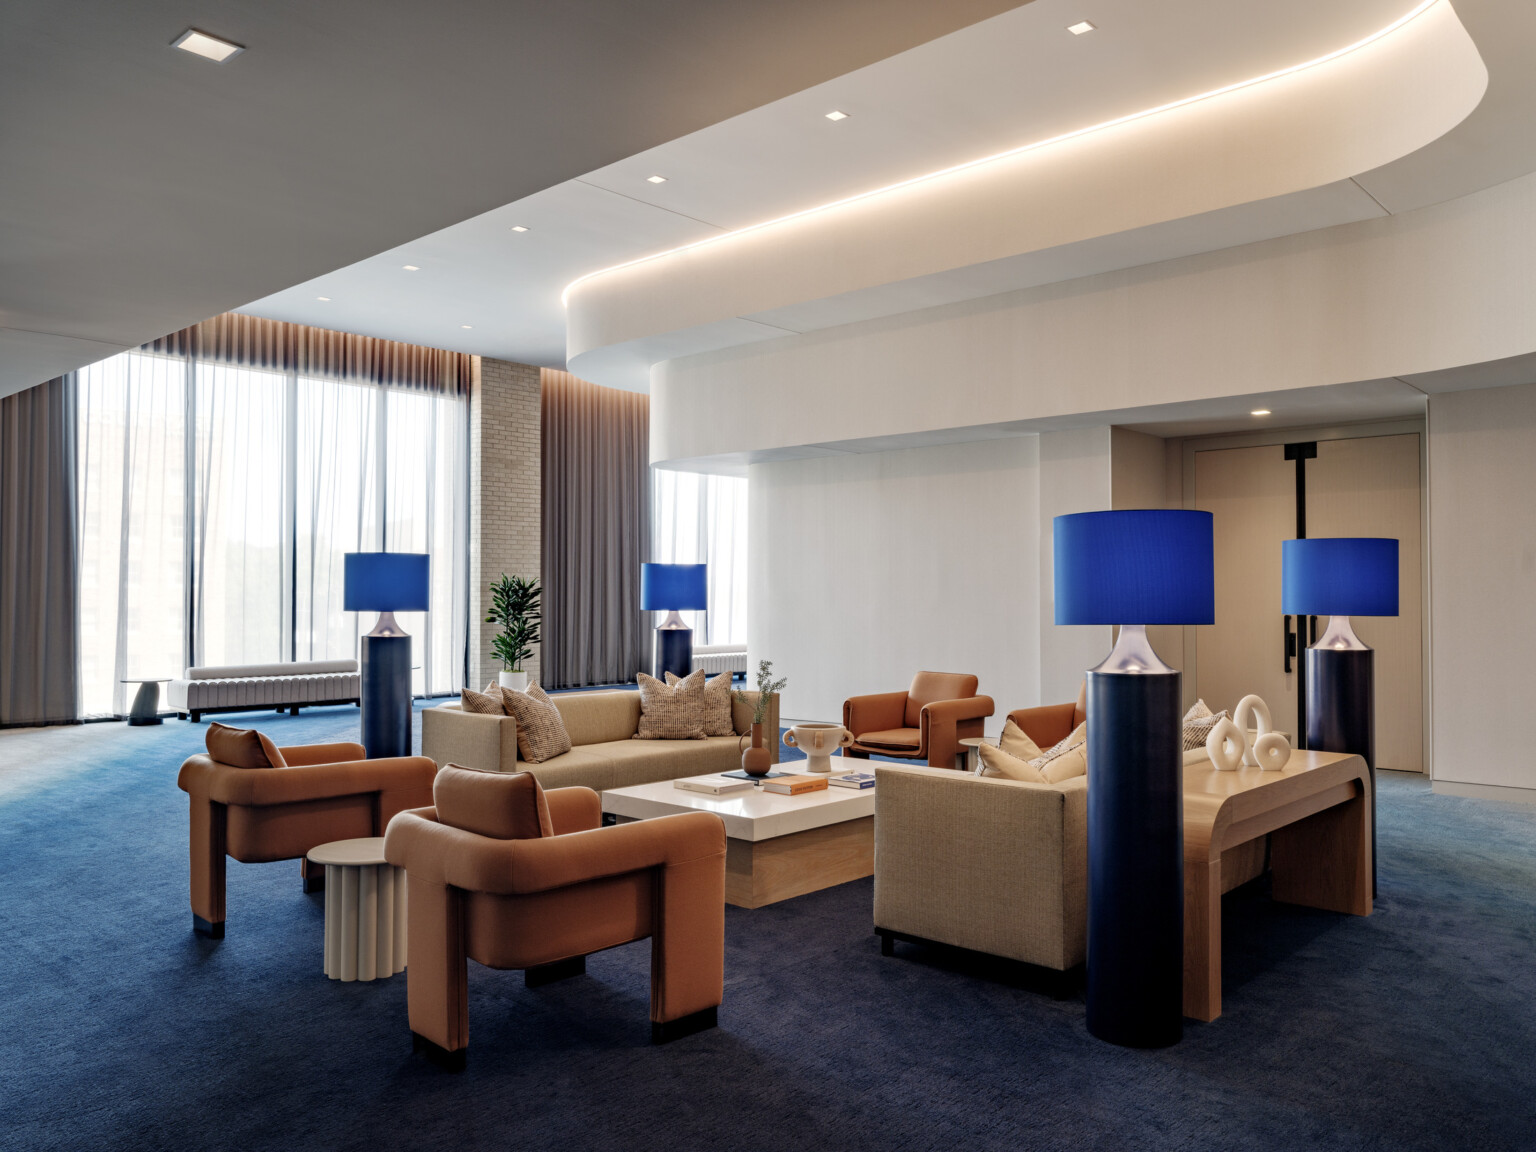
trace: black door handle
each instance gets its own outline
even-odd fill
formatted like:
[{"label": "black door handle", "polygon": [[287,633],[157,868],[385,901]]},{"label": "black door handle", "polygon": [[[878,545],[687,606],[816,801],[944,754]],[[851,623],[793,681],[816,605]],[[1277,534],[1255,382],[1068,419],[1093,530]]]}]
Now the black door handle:
[{"label": "black door handle", "polygon": [[[1297,654],[1297,633],[1292,630],[1290,614],[1283,617],[1284,623],[1284,672],[1288,674],[1293,671],[1292,660]],[[1298,627],[1301,622],[1298,617]]]}]

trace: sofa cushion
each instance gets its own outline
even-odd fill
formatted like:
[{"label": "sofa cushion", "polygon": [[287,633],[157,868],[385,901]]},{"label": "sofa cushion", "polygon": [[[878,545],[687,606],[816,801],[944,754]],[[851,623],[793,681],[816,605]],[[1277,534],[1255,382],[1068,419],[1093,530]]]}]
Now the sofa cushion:
[{"label": "sofa cushion", "polygon": [[463,711],[476,714],[491,715],[505,715],[506,711],[503,705],[501,690],[497,685],[488,685],[484,693],[465,688],[461,690],[461,706]]},{"label": "sofa cushion", "polygon": [[1028,761],[1040,756],[1042,751],[1031,737],[1021,729],[1013,719],[1006,720],[998,747],[1017,759]]},{"label": "sofa cushion", "polygon": [[1213,713],[1202,699],[1197,700],[1183,717],[1183,750],[1188,751],[1205,748],[1209,734],[1219,721],[1228,717],[1227,710]]},{"label": "sofa cushion", "polygon": [[640,720],[640,700],[638,692],[605,690],[603,691],[562,693],[553,698],[574,747],[627,740],[635,734]]},{"label": "sofa cushion", "polygon": [[919,727],[921,709],[924,705],[941,700],[972,698],[977,694],[979,680],[975,675],[926,672],[918,672],[912,682],[905,707],[904,724],[909,727]]},{"label": "sofa cushion", "polygon": [[519,755],[527,763],[538,764],[571,750],[572,742],[565,728],[561,714],[554,704],[535,681],[531,681],[526,692],[502,688],[503,704],[508,714],[515,717],[517,724],[517,740]]},{"label": "sofa cushion", "polygon": [[634,738],[642,740],[669,739],[704,739],[705,735],[703,724],[705,676],[701,670],[690,674],[673,686],[642,673],[637,675],[641,704],[641,717]]},{"label": "sofa cushion", "polygon": [[982,743],[978,748],[981,765],[980,775],[1036,783],[1046,783],[1046,777],[1030,762],[1012,755],[1000,747]]},{"label": "sofa cushion", "polygon": [[859,744],[874,747],[887,748],[900,751],[916,751],[921,745],[921,732],[919,728],[900,728],[898,729],[882,730],[860,734],[857,738]]},{"label": "sofa cushion", "polygon": [[1030,762],[1047,782],[1054,783],[1086,774],[1087,768],[1086,745],[1086,720],[1065,737]]},{"label": "sofa cushion", "polygon": [[236,768],[256,768],[287,767],[286,762],[273,742],[263,734],[253,730],[240,729],[210,721],[205,741],[208,752],[214,761]]},{"label": "sofa cushion", "polygon": [[[736,735],[733,719],[733,694],[730,674],[727,673],[705,680],[703,698],[704,704],[700,715],[701,725],[706,736],[717,737]],[[665,674],[666,683],[675,688],[683,680],[668,670]]]},{"label": "sofa cushion", "polygon": [[477,771],[450,764],[437,772],[433,782],[433,796],[438,822],[482,836],[503,840],[540,838],[554,834],[546,799],[538,780],[529,772],[497,773]]}]

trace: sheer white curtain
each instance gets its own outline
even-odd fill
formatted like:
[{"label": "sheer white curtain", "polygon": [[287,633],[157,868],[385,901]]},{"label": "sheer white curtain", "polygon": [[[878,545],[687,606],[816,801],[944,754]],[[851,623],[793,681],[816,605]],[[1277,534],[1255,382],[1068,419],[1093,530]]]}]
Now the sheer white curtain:
[{"label": "sheer white curtain", "polygon": [[653,469],[652,561],[667,563],[707,563],[709,611],[681,614],[695,631],[695,644],[745,644],[747,639],[746,595],[747,577],[747,479]]},{"label": "sheer white curtain", "polygon": [[79,461],[83,712],[88,716],[125,713],[131,676],[177,676],[188,664],[230,664],[356,657],[359,634],[373,622],[343,611],[342,554],[360,550],[426,551],[432,555],[432,610],[401,619],[415,639],[413,686],[418,695],[453,692],[462,687],[467,639],[467,405],[461,396],[401,390],[137,351],[114,357],[79,372]]}]

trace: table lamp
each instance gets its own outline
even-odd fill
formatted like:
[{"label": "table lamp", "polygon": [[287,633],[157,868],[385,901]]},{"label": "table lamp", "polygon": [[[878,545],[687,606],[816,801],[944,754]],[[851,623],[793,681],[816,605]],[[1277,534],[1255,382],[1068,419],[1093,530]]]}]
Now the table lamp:
[{"label": "table lamp", "polygon": [[682,610],[707,610],[706,564],[643,563],[641,576],[641,608],[646,611],[665,611],[670,614],[656,627],[653,660],[653,676],[661,680],[668,671],[681,678],[692,671],[692,632],[677,613]]},{"label": "table lamp", "polygon": [[411,688],[411,637],[400,628],[393,614],[397,611],[425,611],[429,609],[429,555],[416,553],[362,552],[344,554],[344,611],[379,611],[375,627],[361,639],[361,739],[368,759],[411,755],[412,729]]},{"label": "table lamp", "polygon": [[1213,519],[1209,512],[1174,510],[1124,510],[1060,516],[1054,519],[1055,624],[1119,624],[1119,635],[1109,658],[1087,673],[1088,805],[1088,896],[1087,1025],[1091,1034],[1109,1042],[1138,1049],[1172,1045],[1182,1037],[1183,909],[1182,694],[1180,672],[1164,664],[1148,642],[1146,624],[1209,624],[1214,618]]},{"label": "table lamp", "polygon": [[1327,615],[1330,621],[1323,635],[1306,652],[1306,747],[1313,750],[1359,754],[1366,762],[1371,778],[1372,892],[1376,896],[1376,834],[1374,736],[1374,652],[1354,634],[1350,616],[1396,616],[1399,612],[1399,540],[1387,538],[1308,538],[1282,541],[1282,612],[1298,616]]}]

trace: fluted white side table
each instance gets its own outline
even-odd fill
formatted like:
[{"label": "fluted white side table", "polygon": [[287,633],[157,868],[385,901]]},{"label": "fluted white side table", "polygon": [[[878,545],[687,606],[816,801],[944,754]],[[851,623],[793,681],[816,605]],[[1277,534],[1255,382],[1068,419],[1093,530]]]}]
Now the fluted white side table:
[{"label": "fluted white side table", "polygon": [[308,852],[309,861],[326,866],[324,972],[329,978],[344,981],[369,981],[392,976],[406,968],[406,872],[385,862],[383,837],[341,840],[321,845]]}]

